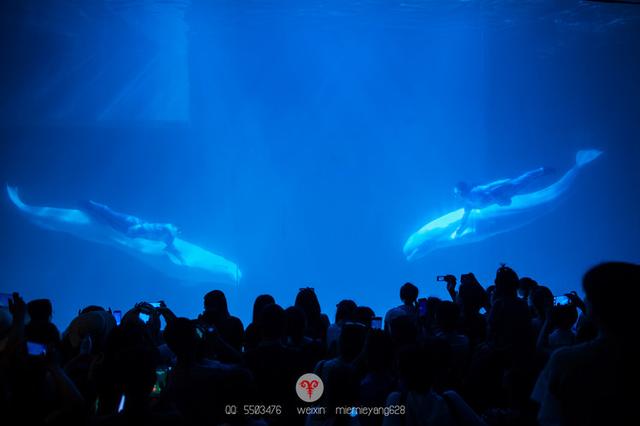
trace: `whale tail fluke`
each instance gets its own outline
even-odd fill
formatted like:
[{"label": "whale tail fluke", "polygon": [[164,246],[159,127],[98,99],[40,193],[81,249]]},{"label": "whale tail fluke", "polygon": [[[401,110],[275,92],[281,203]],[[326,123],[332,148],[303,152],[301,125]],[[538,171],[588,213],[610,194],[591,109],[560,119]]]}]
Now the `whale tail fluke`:
[{"label": "whale tail fluke", "polygon": [[8,195],[10,199],[20,210],[24,211],[28,209],[28,206],[24,203],[22,201],[19,196],[17,188],[8,184],[7,183],[6,187]]},{"label": "whale tail fluke", "polygon": [[604,152],[596,149],[590,149],[588,150],[582,150],[577,152],[576,157],[576,164],[579,168],[591,162],[600,156]]}]

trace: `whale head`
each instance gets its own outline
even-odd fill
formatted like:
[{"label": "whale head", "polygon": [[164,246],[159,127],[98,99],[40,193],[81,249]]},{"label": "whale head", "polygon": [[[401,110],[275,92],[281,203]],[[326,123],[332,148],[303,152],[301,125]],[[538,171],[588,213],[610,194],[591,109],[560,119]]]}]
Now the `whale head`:
[{"label": "whale head", "polygon": [[449,213],[430,222],[409,237],[406,242],[403,248],[404,254],[408,261],[412,261],[418,259],[435,250],[445,247],[466,243],[471,241],[475,232],[472,219],[461,235],[456,234],[462,218],[464,214],[464,209],[459,209]]}]

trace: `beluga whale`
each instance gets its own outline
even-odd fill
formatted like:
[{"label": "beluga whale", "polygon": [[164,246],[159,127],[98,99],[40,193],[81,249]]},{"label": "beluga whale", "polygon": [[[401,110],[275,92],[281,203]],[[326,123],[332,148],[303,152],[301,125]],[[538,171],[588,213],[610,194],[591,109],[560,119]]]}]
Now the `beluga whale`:
[{"label": "beluga whale", "polygon": [[506,179],[470,189],[463,184],[456,188],[456,192],[463,192],[466,201],[465,206],[433,219],[409,237],[404,244],[403,251],[408,261],[413,261],[439,249],[481,241],[491,237],[526,225],[542,215],[553,210],[570,188],[582,169],[601,155],[602,151],[595,149],[588,149],[577,152],[574,165],[557,180],[544,188],[529,192],[524,192],[530,181],[548,173],[548,169],[542,168],[534,170],[514,179]]},{"label": "beluga whale", "polygon": [[238,285],[241,275],[239,267],[231,261],[206,249],[178,237],[178,229],[170,224],[155,224],[144,221],[134,216],[116,212],[104,205],[89,201],[79,209],[38,206],[30,205],[23,202],[18,193],[17,188],[7,185],[6,187],[9,198],[15,207],[34,224],[45,229],[70,234],[79,239],[116,248],[141,261],[167,276],[186,284],[193,283],[208,283],[226,285]]}]

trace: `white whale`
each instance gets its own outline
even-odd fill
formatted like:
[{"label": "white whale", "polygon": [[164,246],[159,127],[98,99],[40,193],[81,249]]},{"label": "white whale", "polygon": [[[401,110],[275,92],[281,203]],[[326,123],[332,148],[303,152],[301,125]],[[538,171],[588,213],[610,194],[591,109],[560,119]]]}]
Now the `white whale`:
[{"label": "white whale", "polygon": [[131,238],[119,232],[107,224],[93,218],[81,210],[26,205],[20,198],[17,189],[7,185],[7,192],[10,199],[19,211],[40,227],[51,230],[70,234],[80,239],[111,246],[117,248],[138,259],[166,275],[185,283],[212,283],[230,285],[237,285],[241,277],[241,273],[237,265],[221,256],[179,238],[175,238],[173,245],[181,258],[171,255],[165,250],[166,244],[162,242],[140,238]]},{"label": "white whale", "polygon": [[543,214],[549,212],[556,206],[559,199],[569,189],[582,167],[594,160],[603,153],[598,150],[585,150],[577,152],[575,165],[569,170],[556,182],[538,191],[513,196],[509,206],[491,205],[481,209],[473,209],[470,213],[466,227],[460,235],[455,235],[464,214],[464,208],[457,209],[431,221],[409,237],[404,245],[403,250],[408,261],[416,260],[437,249],[466,244],[483,240],[498,234],[524,226]]}]

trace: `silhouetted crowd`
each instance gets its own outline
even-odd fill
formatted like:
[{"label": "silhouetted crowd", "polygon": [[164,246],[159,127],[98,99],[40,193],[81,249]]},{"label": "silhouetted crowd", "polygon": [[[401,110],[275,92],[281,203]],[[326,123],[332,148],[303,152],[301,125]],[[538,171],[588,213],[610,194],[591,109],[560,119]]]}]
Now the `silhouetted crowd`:
[{"label": "silhouetted crowd", "polygon": [[[25,302],[17,293],[6,296],[0,305],[0,425],[311,425],[387,426],[402,425],[639,425],[638,395],[640,357],[637,322],[640,281],[640,265],[610,261],[587,270],[582,281],[584,300],[575,292],[554,296],[549,289],[503,265],[497,270],[494,282],[485,289],[472,274],[442,276],[451,300],[421,296],[417,287],[409,282],[400,287],[401,304],[379,318],[372,309],[347,299],[338,302],[333,323],[323,312],[313,288],[300,288],[293,305],[285,308],[267,293],[254,299],[252,322],[246,326],[229,312],[224,292],[215,289],[204,296],[203,312],[195,319],[177,317],[165,303],[140,303],[124,314],[97,306],[85,306],[61,334],[51,321],[53,309],[48,298]],[[314,372],[320,379],[323,391],[319,400],[310,403],[296,393],[301,375]]]}]

